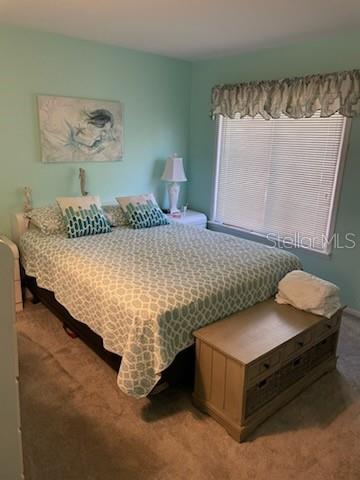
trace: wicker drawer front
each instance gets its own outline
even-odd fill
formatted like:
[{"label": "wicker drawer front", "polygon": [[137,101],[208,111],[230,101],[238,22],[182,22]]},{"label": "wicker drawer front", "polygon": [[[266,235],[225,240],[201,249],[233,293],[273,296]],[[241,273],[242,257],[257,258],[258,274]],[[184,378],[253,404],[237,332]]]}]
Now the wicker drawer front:
[{"label": "wicker drawer front", "polygon": [[338,328],[341,320],[341,316],[340,316],[336,314],[336,315],[329,319],[327,319],[322,322],[318,325],[313,328],[313,334],[314,338],[321,338],[328,335],[332,332],[336,331]]},{"label": "wicker drawer front", "polygon": [[336,349],[337,343],[338,332],[336,332],[321,341],[316,345],[309,351],[309,360],[311,368],[315,367],[327,358],[336,353]]},{"label": "wicker drawer front", "polygon": [[258,377],[266,372],[270,371],[274,368],[276,368],[279,366],[281,358],[281,350],[279,349],[271,354],[264,357],[258,361],[248,367],[247,372],[247,377],[249,382],[254,381]]},{"label": "wicker drawer front", "polygon": [[307,352],[300,357],[298,357],[283,367],[279,372],[280,376],[279,383],[279,391],[283,391],[305,376],[311,367],[310,364],[310,358],[308,352]]},{"label": "wicker drawer front", "polygon": [[246,406],[246,417],[250,416],[273,399],[277,395],[295,383],[300,379],[305,376],[311,367],[309,352],[306,352],[305,354],[293,360],[269,377],[259,382],[247,391]]},{"label": "wicker drawer front", "polygon": [[245,417],[248,417],[271,400],[278,394],[279,388],[279,373],[277,372],[267,378],[260,381],[255,385],[248,390],[246,396],[246,406]]},{"label": "wicker drawer front", "polygon": [[246,407],[245,417],[247,418],[273,399],[277,395],[284,391],[293,385],[319,364],[336,353],[337,337],[337,331],[314,346],[286,364],[277,371],[267,378],[260,381],[255,385],[247,390]]},{"label": "wicker drawer front", "polygon": [[284,360],[292,358],[298,355],[302,350],[307,348],[310,344],[312,340],[312,334],[311,329],[298,336],[293,339],[286,344],[284,348]]}]

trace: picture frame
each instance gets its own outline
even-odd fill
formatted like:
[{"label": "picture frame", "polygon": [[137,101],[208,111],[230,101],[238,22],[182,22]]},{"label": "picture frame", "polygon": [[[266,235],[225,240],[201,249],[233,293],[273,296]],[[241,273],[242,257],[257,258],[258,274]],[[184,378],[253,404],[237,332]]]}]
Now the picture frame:
[{"label": "picture frame", "polygon": [[38,95],[37,100],[40,134],[41,161],[45,163],[84,162],[109,162],[120,161],[123,156],[123,119],[121,102],[115,101],[60,96]]}]

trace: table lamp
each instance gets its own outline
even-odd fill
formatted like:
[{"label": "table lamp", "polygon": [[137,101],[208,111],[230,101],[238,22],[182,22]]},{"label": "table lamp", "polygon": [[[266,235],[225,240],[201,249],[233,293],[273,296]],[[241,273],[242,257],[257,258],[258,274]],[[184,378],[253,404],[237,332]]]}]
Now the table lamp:
[{"label": "table lamp", "polygon": [[178,157],[174,154],[166,160],[166,162],[163,174],[161,178],[163,180],[169,182],[168,189],[170,209],[170,214],[175,214],[180,212],[177,206],[180,189],[179,182],[183,182],[187,181],[184,170],[183,165],[183,159]]}]

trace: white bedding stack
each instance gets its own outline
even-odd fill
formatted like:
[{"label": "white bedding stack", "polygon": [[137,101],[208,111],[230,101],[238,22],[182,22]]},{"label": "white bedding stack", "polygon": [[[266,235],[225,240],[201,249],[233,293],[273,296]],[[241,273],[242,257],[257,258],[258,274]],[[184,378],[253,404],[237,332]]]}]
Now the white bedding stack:
[{"label": "white bedding stack", "polygon": [[276,296],[276,302],[280,304],[289,304],[299,309],[330,318],[338,310],[342,307],[339,295],[339,289],[336,285],[305,272],[298,270],[294,270],[286,275],[279,283],[278,288],[278,292]]}]

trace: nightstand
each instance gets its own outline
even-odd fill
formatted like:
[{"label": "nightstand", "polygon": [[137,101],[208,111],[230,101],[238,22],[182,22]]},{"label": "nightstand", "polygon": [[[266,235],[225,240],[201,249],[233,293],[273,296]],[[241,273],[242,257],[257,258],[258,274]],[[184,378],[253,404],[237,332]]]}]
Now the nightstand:
[{"label": "nightstand", "polygon": [[19,251],[17,245],[4,235],[0,235],[0,242],[7,244],[10,248],[12,252],[14,261],[14,281],[15,303],[15,307],[17,313],[23,310],[22,290],[21,285],[20,269],[19,262]]},{"label": "nightstand", "polygon": [[167,217],[171,223],[176,223],[195,226],[199,228],[205,229],[207,226],[207,219],[206,215],[200,212],[195,211],[191,210],[187,210],[185,213],[181,213],[181,216],[178,217],[168,214]]}]

